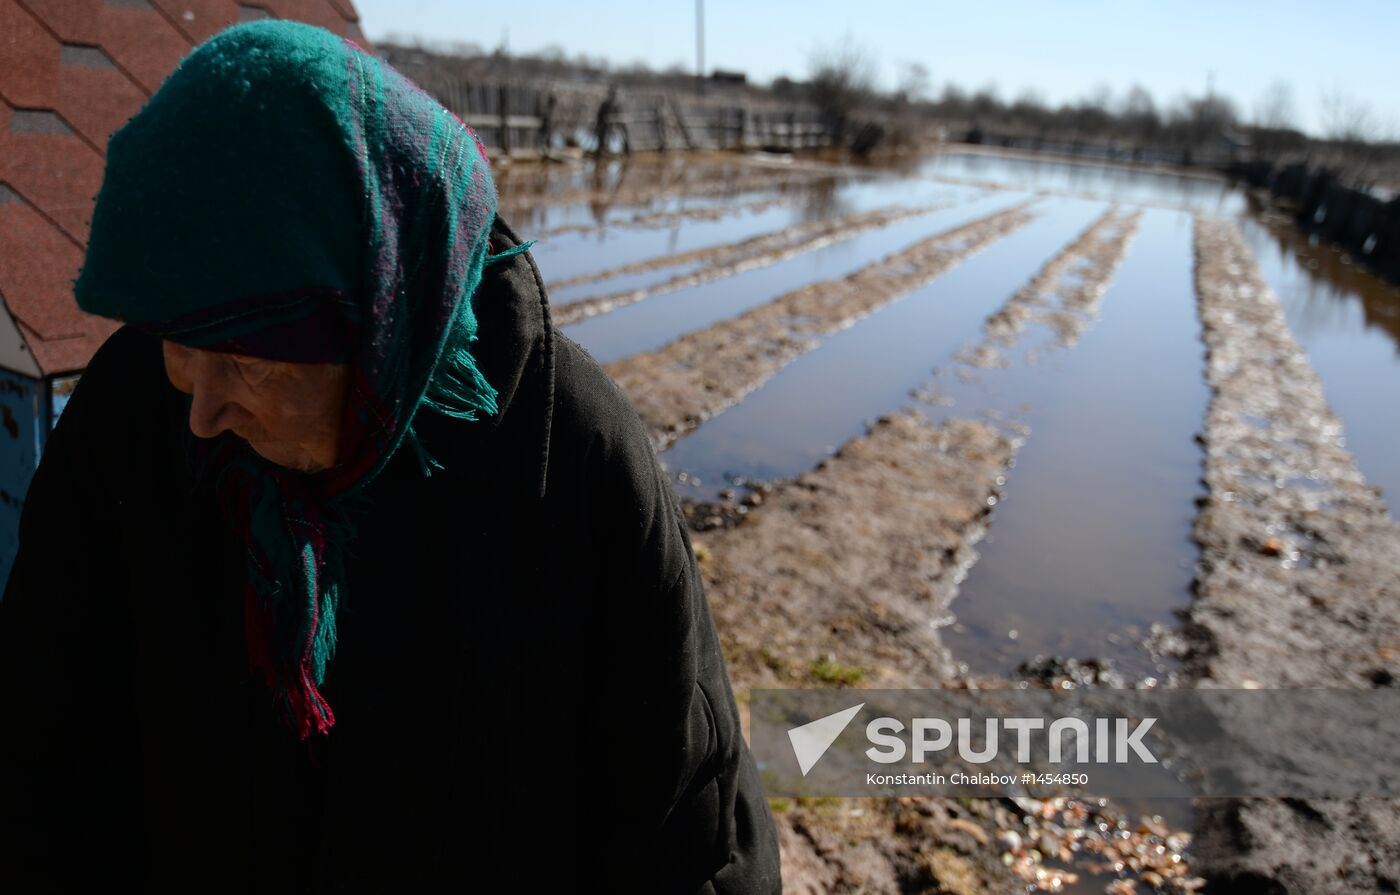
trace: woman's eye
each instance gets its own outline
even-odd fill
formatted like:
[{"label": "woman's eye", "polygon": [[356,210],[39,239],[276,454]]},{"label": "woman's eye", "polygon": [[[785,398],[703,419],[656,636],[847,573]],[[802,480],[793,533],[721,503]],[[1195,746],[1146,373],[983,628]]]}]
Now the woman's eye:
[{"label": "woman's eye", "polygon": [[240,374],[247,381],[252,384],[256,384],[266,379],[271,370],[271,366],[267,361],[257,358],[243,357],[235,355],[233,359]]}]

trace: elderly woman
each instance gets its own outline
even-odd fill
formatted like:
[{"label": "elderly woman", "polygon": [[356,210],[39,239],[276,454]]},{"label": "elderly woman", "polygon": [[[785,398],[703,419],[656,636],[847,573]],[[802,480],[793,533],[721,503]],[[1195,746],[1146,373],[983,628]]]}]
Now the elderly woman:
[{"label": "elderly woman", "polygon": [[225,30],[186,58],[143,110],[112,138],[76,297],[87,311],[125,322],[94,358],[52,437],[24,508],[20,549],[0,610],[0,891],[463,891],[778,892],[775,829],[740,722],[678,503],[636,412],[588,355],[552,327],[539,273],[524,245],[495,214],[495,190],[482,147],[462,123],[388,66],[320,28],[262,21]]}]

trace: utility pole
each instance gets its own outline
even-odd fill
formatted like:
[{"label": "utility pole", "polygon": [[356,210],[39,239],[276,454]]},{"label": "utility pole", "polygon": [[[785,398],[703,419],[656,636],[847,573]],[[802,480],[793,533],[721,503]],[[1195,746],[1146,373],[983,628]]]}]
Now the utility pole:
[{"label": "utility pole", "polygon": [[704,0],[696,0],[696,74],[697,94],[703,94],[705,77],[704,70]]}]

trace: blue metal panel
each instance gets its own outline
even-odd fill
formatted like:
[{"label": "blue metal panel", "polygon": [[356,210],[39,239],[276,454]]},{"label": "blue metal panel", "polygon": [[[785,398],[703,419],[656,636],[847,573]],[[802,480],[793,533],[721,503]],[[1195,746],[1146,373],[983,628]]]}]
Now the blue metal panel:
[{"label": "blue metal panel", "polygon": [[18,545],[19,524],[23,501],[49,430],[48,387],[43,381],[0,370],[0,586],[7,580]]},{"label": "blue metal panel", "polygon": [[71,375],[54,377],[49,380],[48,399],[50,417],[49,424],[49,432],[55,426],[82,374],[73,374]]}]

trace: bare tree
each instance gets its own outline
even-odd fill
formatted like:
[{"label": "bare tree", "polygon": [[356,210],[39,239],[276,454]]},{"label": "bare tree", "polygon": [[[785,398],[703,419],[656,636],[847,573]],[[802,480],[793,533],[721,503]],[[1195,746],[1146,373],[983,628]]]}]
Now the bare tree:
[{"label": "bare tree", "polygon": [[1212,93],[1208,93],[1200,97],[1182,97],[1170,113],[1171,127],[1178,139],[1188,147],[1198,147],[1221,136],[1238,121],[1238,115],[1233,103],[1225,97]]},{"label": "bare tree", "polygon": [[1345,145],[1357,145],[1369,142],[1376,137],[1376,125],[1369,105],[1357,99],[1339,86],[1321,94],[1319,104],[1323,133],[1329,138]]},{"label": "bare tree", "polygon": [[943,115],[950,117],[966,117],[967,95],[961,86],[950,82],[944,88],[938,103]]},{"label": "bare tree", "polygon": [[1119,104],[1118,117],[1124,129],[1135,139],[1141,143],[1155,140],[1161,128],[1161,120],[1153,95],[1139,84],[1134,84],[1127,92]]},{"label": "bare tree", "polygon": [[1276,80],[1265,89],[1256,102],[1254,113],[1254,123],[1256,127],[1272,130],[1293,129],[1296,115],[1293,88],[1287,81]]},{"label": "bare tree", "polygon": [[809,58],[809,91],[811,100],[826,118],[838,141],[843,137],[849,115],[873,93],[876,74],[876,64],[871,53],[856,43],[848,33],[839,44],[818,47]]},{"label": "bare tree", "polygon": [[931,83],[929,68],[917,61],[903,62],[895,97],[905,103],[918,103],[926,99],[930,89]]},{"label": "bare tree", "polygon": [[1334,142],[1337,156],[1333,161],[1353,183],[1365,184],[1371,181],[1377,156],[1376,143],[1380,137],[1380,127],[1368,104],[1356,98],[1339,86],[1324,92],[1320,98],[1320,114],[1324,135]]},{"label": "bare tree", "polygon": [[1023,127],[1028,127],[1042,133],[1050,122],[1051,116],[1046,99],[1043,94],[1032,88],[1026,88],[1017,95],[1007,110],[1013,121]]},{"label": "bare tree", "polygon": [[1113,104],[1112,89],[1107,83],[1097,83],[1079,104],[1083,107],[1095,108],[1107,112]]},{"label": "bare tree", "polygon": [[1287,151],[1300,149],[1304,143],[1304,137],[1294,128],[1296,115],[1293,90],[1290,84],[1281,80],[1276,80],[1265,89],[1256,102],[1254,110],[1254,144],[1259,156],[1270,161],[1276,160]]},{"label": "bare tree", "polygon": [[999,118],[1004,110],[998,87],[993,83],[989,82],[977,90],[970,99],[970,111],[975,123],[980,119],[992,119]]}]

